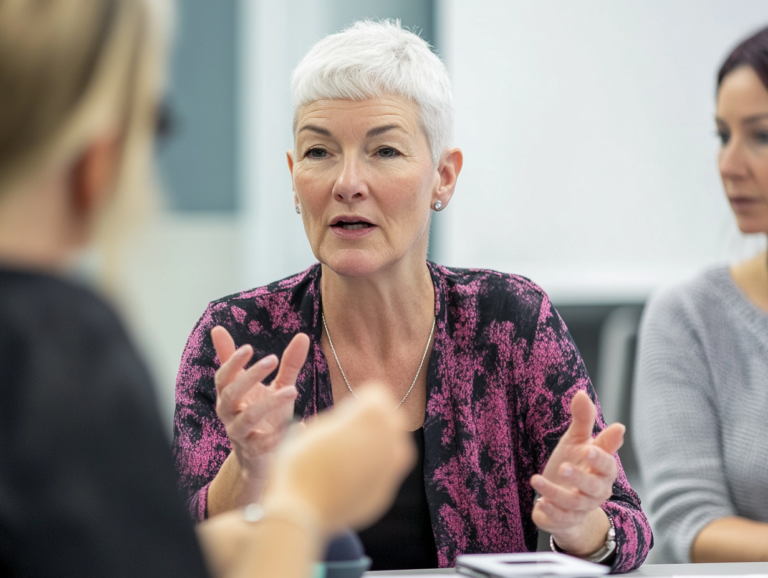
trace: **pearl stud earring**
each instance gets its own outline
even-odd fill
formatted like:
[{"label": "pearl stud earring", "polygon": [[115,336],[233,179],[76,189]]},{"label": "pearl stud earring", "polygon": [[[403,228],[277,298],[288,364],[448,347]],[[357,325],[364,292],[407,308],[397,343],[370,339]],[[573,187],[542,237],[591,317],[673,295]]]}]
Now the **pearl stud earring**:
[{"label": "pearl stud earring", "polygon": [[434,204],[434,210],[436,211],[440,211],[442,208],[442,202],[438,200]]}]

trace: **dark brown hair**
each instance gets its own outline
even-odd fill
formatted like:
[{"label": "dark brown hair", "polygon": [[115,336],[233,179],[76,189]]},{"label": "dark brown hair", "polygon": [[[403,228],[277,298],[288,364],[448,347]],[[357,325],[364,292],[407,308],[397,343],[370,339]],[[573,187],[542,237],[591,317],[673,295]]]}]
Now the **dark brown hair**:
[{"label": "dark brown hair", "polygon": [[717,89],[719,89],[725,77],[736,68],[743,66],[748,66],[752,68],[760,79],[764,86],[768,89],[768,27],[766,27],[746,39],[733,49],[719,70],[717,77]]}]

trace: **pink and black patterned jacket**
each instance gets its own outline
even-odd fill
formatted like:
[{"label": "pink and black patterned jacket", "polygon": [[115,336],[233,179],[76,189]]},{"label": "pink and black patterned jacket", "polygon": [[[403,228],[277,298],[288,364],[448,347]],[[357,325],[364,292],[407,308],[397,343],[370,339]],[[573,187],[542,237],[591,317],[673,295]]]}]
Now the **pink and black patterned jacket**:
[{"label": "pink and black patterned jacket", "polygon": [[[435,291],[436,323],[434,345],[427,371],[427,399],[425,423],[425,482],[440,567],[451,567],[461,553],[520,552],[536,550],[537,530],[531,519],[534,495],[528,479],[535,473],[540,473],[570,421],[570,401],[577,390],[585,390],[596,402],[596,396],[579,354],[564,324],[542,289],[523,277],[486,270],[451,269],[428,262]],[[192,517],[198,521],[206,517],[207,488],[231,450],[226,433],[215,412],[214,373],[218,365],[209,332],[218,323],[228,329],[238,345],[252,344],[256,360],[271,353],[279,356],[296,332],[306,332],[312,340],[308,359],[299,376],[295,414],[306,418],[333,405],[327,361],[319,345],[322,332],[319,263],[297,275],[265,286],[212,302],[196,325],[184,351],[177,382],[174,433],[174,453],[182,487],[187,492]],[[641,565],[653,543],[650,526],[620,466],[612,497],[602,505],[616,524],[617,550],[612,572],[626,572]],[[606,427],[600,413],[595,433]]]}]

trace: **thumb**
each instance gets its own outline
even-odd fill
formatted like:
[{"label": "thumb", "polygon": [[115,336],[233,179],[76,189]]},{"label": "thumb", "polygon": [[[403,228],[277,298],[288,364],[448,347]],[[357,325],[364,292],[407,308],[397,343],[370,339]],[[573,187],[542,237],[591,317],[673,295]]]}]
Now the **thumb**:
[{"label": "thumb", "polygon": [[219,358],[220,366],[227,362],[236,350],[235,342],[231,336],[225,328],[221,326],[215,326],[211,331],[211,336],[215,350]]},{"label": "thumb", "polygon": [[574,443],[582,443],[591,440],[596,416],[596,408],[587,394],[583,391],[578,391],[572,400],[571,405],[572,422],[563,437],[567,437],[569,442]]}]

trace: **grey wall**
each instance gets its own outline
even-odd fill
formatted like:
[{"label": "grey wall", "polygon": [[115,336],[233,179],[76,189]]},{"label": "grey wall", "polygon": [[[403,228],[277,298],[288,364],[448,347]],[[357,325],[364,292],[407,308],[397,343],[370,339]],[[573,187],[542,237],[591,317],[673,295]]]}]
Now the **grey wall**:
[{"label": "grey wall", "polygon": [[372,19],[399,18],[405,27],[419,34],[430,43],[434,45],[434,0],[389,0],[385,2],[378,0],[326,0],[328,29],[334,31],[338,31],[359,19],[368,18]]},{"label": "grey wall", "polygon": [[190,212],[234,212],[238,207],[237,127],[238,77],[238,0],[185,0],[176,4],[178,12],[176,41],[171,66],[169,101],[174,114],[175,128],[167,142],[159,148],[158,156],[170,208],[175,211]]}]

